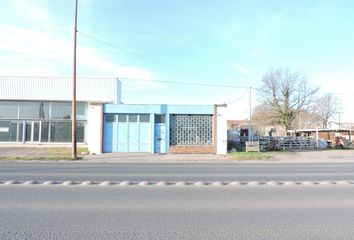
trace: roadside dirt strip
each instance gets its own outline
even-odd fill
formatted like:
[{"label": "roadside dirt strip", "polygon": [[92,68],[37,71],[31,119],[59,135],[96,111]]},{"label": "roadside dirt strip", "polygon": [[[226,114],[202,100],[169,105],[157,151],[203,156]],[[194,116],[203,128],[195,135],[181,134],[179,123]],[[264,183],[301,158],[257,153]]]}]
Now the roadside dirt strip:
[{"label": "roadside dirt strip", "polygon": [[249,186],[253,187],[282,186],[347,186],[354,185],[354,181],[287,181],[253,181],[243,182],[239,181],[223,182],[219,181],[211,182],[205,182],[201,181],[195,182],[187,182],[183,181],[173,182],[161,181],[157,182],[145,181],[134,182],[128,181],[115,182],[111,181],[49,181],[36,181],[32,180],[28,181],[20,181],[10,180],[8,181],[0,181],[0,186],[14,186],[18,185],[25,186],[99,186],[103,187],[108,186],[116,186],[120,187],[129,186],[174,186],[179,187],[183,186],[196,187],[211,187],[209,186],[220,187],[226,186],[233,187],[242,187]]}]

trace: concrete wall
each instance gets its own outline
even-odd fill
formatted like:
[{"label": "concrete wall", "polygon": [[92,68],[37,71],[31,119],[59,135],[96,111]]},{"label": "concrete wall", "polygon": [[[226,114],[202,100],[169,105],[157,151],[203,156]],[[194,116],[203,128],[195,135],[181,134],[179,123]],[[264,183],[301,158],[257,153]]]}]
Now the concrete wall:
[{"label": "concrete wall", "polygon": [[87,143],[89,150],[90,154],[101,154],[102,152],[102,147],[103,135],[102,137],[103,129],[103,108],[102,104],[98,104],[90,103],[89,105],[88,103],[87,116]]},{"label": "concrete wall", "polygon": [[228,108],[226,107],[217,107],[216,110],[216,136],[216,147],[217,145],[216,153],[219,154],[226,154],[227,152],[227,116]]}]

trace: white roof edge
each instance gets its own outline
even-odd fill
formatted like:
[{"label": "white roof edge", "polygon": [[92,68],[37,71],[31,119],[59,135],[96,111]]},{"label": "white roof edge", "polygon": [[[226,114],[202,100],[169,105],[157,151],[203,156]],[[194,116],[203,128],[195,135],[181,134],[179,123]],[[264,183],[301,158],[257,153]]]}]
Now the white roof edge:
[{"label": "white roof edge", "polygon": [[[34,101],[38,100],[43,101],[71,101],[72,97],[72,76],[0,76],[0,99],[5,100],[27,100]],[[121,103],[121,83],[117,77],[88,77],[78,76],[77,79],[77,90],[76,88],[77,101],[90,102],[117,103]]]},{"label": "white roof edge", "polygon": [[293,132],[304,132],[309,131],[313,132],[318,131],[349,131],[352,129],[344,128],[339,129],[329,128],[315,128],[313,129],[302,129],[288,130],[290,133],[290,131]]}]

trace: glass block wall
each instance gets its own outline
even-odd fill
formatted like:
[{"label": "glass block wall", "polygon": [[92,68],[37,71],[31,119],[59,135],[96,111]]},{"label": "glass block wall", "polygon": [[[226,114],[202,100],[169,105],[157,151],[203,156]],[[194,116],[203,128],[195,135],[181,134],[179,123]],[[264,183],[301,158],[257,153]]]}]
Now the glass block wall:
[{"label": "glass block wall", "polygon": [[212,128],[213,122],[212,124],[213,119],[212,115],[188,115],[177,114],[173,115],[170,115],[170,146],[211,146],[213,143],[213,135]]}]

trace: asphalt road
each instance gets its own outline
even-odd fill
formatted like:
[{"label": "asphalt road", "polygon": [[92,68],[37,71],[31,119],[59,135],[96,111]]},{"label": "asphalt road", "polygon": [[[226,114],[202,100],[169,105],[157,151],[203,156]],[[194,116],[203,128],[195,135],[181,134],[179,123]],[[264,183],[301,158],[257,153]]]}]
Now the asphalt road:
[{"label": "asphalt road", "polygon": [[352,239],[354,235],[354,187],[350,186],[302,186],[288,187],[284,186],[234,187],[217,187],[207,186],[201,187],[189,186],[185,187],[133,186],[124,187],[120,186],[22,186],[14,185],[8,186],[0,185],[0,240],[25,239],[83,239],[87,240],[96,239],[104,240],[109,239],[230,239]]},{"label": "asphalt road", "polygon": [[21,181],[33,180],[42,181],[46,181],[50,180],[57,181],[84,181],[88,180],[93,181],[150,181],[154,182],[161,181],[190,181],[188,182],[203,181],[209,182],[216,181],[304,181],[308,180],[313,181],[332,180],[330,181],[349,180],[354,180],[354,163],[323,163],[275,164],[276,163],[269,164],[205,163],[105,163],[69,162],[55,162],[51,163],[31,162],[0,162],[0,181],[14,180]]}]

